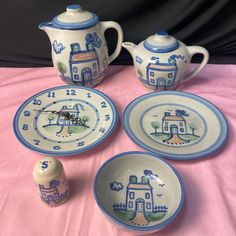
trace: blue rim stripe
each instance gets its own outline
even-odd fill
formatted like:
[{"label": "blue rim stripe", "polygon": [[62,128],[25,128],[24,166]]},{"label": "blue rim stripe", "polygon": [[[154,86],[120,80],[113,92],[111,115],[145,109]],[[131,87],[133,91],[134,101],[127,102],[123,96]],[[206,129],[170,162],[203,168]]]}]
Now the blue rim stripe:
[{"label": "blue rim stripe", "polygon": [[[165,160],[154,154],[144,152],[134,151],[129,151],[131,152],[127,152],[121,153],[112,157],[102,164],[97,173],[94,180],[93,189],[94,196],[97,203],[97,204],[103,213],[113,222],[126,229],[136,232],[140,231],[141,232],[149,231],[158,230],[164,227],[172,222],[176,217],[180,211],[183,207],[185,196],[184,186],[181,178],[179,174],[172,165],[171,165]],[[116,219],[109,213],[103,207],[100,202],[97,193],[97,183],[100,174],[107,165],[114,160],[129,155],[133,155],[131,154],[145,155],[159,160],[163,162],[173,171],[177,178],[179,182],[181,190],[181,197],[179,205],[175,212],[166,220],[159,224],[153,226],[145,227],[141,227],[128,225]]]},{"label": "blue rim stripe", "polygon": [[93,13],[93,15],[91,19],[82,22],[68,23],[62,22],[57,19],[57,17],[54,17],[52,21],[52,25],[54,28],[67,29],[82,29],[91,27],[97,24],[99,20],[97,15]]},{"label": "blue rim stripe", "polygon": [[[123,114],[123,120],[122,124],[127,134],[132,141],[143,149],[155,154],[157,154],[163,157],[175,160],[188,160],[200,158],[205,157],[218,151],[225,146],[228,140],[229,134],[229,128],[228,123],[225,117],[221,111],[214,105],[205,99],[199,96],[189,93],[185,92],[169,91],[162,91],[158,93],[154,92],[147,94],[145,94],[137,98],[128,104]],[[159,96],[163,94],[166,95],[175,95],[180,96],[187,97],[202,103],[212,111],[216,116],[221,126],[221,132],[218,139],[215,143],[205,150],[196,153],[190,154],[176,154],[164,152],[152,148],[144,143],[135,136],[129,126],[129,115],[133,107],[138,103],[147,98],[154,96]]]},{"label": "blue rim stripe", "polygon": [[[100,91],[98,91],[98,90],[80,86],[74,86],[66,85],[68,86],[63,86],[53,87],[42,91],[38,93],[37,93],[26,100],[18,109],[15,115],[13,122],[13,129],[15,134],[17,138],[24,146],[37,152],[43,154],[47,155],[60,156],[68,156],[78,154],[86,151],[91,149],[95,147],[106,140],[112,133],[116,127],[118,122],[118,112],[114,104],[110,98],[106,95]],[[73,88],[87,90],[95,93],[99,95],[105,99],[109,104],[111,107],[113,114],[114,118],[113,119],[110,127],[106,134],[94,143],[87,146],[87,147],[81,148],[78,150],[62,152],[64,151],[56,151],[58,152],[50,151],[46,151],[28,143],[21,134],[17,126],[19,117],[24,107],[36,97],[37,97],[52,90],[56,90],[63,89],[63,88],[68,89]]]},{"label": "blue rim stripe", "polygon": [[143,44],[146,49],[152,52],[157,53],[165,53],[173,51],[179,48],[179,44],[177,40],[175,43],[174,43],[170,45],[166,46],[159,47],[151,44],[146,41],[148,40],[145,40]]}]

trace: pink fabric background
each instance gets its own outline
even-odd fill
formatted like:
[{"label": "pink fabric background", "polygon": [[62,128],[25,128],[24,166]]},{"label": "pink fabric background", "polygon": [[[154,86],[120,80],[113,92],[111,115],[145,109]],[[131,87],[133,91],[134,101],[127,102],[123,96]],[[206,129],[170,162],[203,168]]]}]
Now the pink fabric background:
[{"label": "pink fabric background", "polygon": [[[53,68],[18,69],[0,68],[0,165],[0,235],[39,235],[100,236],[117,235],[124,236],[129,234],[107,221],[97,206],[93,197],[93,180],[98,169],[107,159],[121,152],[136,150],[142,150],[130,140],[121,126],[121,119],[124,108],[135,98],[147,92],[137,80],[133,67],[114,66],[109,68],[109,74],[103,83],[95,88],[109,95],[118,108],[120,120],[117,128],[113,135],[104,143],[92,150],[76,156],[59,158],[63,163],[67,177],[70,183],[71,197],[65,204],[57,208],[49,208],[42,203],[32,177],[32,169],[35,161],[42,156],[27,149],[18,142],[13,133],[12,124],[13,118],[17,109],[27,98],[40,91],[54,86],[63,85]],[[216,155],[195,161],[168,161],[175,167],[182,177],[185,187],[186,197],[183,210],[173,223],[156,234],[181,236],[216,235],[232,236],[236,234],[236,145],[235,141],[236,121],[236,66],[230,65],[208,65],[195,79],[182,85],[178,90],[184,90],[199,95],[213,103],[224,113],[229,123],[230,131],[229,141],[225,149]]]}]

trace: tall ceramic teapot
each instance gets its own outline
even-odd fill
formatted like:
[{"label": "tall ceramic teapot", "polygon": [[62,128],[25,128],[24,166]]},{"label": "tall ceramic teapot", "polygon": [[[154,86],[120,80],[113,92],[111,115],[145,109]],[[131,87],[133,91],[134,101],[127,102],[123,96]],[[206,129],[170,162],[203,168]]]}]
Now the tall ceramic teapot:
[{"label": "tall ceramic teapot", "polygon": [[[53,18],[52,22],[47,22],[39,24],[39,28],[46,32],[50,40],[52,48],[52,59],[54,67],[56,68],[62,80],[68,84],[74,84],[83,86],[94,87],[102,81],[104,77],[105,71],[110,63],[118,56],[121,50],[123,38],[123,33],[119,24],[112,21],[100,22],[96,14],[83,10],[80,5],[74,4],[67,7],[65,12]],[[116,48],[112,55],[108,56],[108,50],[106,41],[103,33],[109,28],[113,28],[118,32],[118,38]]]},{"label": "tall ceramic teapot", "polygon": [[[138,45],[130,42],[125,42],[122,44],[130,53],[132,55],[137,76],[144,86],[150,89],[159,91],[162,90],[172,90],[181,83],[191,79],[199,73],[207,63],[209,58],[208,52],[205,48],[197,46],[187,46],[173,37],[169,35],[166,31],[161,31],[149,37]],[[190,63],[191,59],[194,54],[203,54],[203,59],[200,65],[191,72],[188,72],[188,64]]]}]

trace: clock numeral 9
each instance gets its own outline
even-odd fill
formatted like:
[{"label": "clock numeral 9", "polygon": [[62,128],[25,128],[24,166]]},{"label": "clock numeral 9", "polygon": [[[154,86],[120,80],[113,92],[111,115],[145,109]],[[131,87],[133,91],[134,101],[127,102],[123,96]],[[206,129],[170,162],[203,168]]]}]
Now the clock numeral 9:
[{"label": "clock numeral 9", "polygon": [[22,129],[24,130],[28,130],[28,125],[27,124],[23,124]]}]

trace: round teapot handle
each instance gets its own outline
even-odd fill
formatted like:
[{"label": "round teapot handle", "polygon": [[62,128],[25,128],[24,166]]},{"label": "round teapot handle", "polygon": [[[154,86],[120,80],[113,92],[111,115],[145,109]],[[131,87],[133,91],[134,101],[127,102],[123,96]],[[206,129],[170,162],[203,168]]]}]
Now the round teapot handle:
[{"label": "round teapot handle", "polygon": [[104,34],[107,29],[112,28],[116,30],[118,35],[118,38],[116,48],[114,52],[109,56],[108,64],[109,64],[118,56],[120,52],[122,47],[123,37],[123,32],[121,26],[117,23],[113,21],[106,21],[104,22],[100,22],[100,25],[102,33]]},{"label": "round teapot handle", "polygon": [[181,82],[183,82],[191,79],[199,73],[204,67],[207,63],[209,59],[209,55],[208,51],[204,48],[199,46],[189,46],[187,47],[189,54],[190,52],[191,59],[194,54],[201,54],[203,55],[203,59],[200,65],[197,67],[191,72],[185,76],[184,77]]}]

